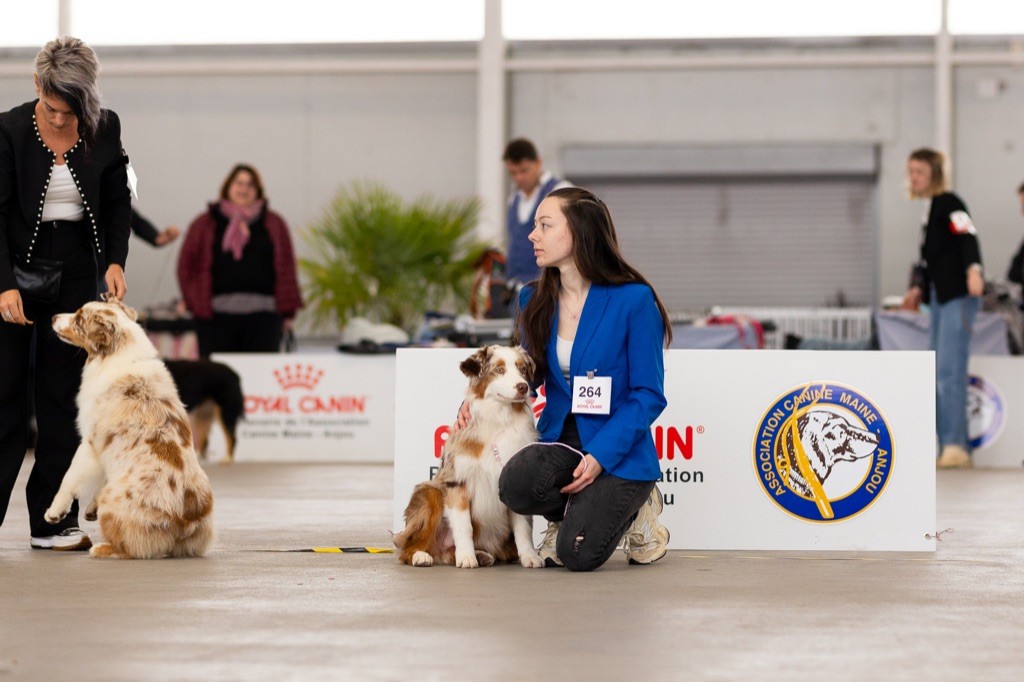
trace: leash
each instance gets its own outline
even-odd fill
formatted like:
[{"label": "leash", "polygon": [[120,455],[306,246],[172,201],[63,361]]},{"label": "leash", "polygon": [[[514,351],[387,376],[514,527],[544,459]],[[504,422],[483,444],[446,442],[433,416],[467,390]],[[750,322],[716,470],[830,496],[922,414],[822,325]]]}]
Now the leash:
[{"label": "leash", "polygon": [[312,553],[325,553],[329,554],[346,553],[356,553],[379,554],[393,553],[394,549],[390,548],[363,546],[356,546],[354,547],[318,547],[294,549],[262,549],[240,550],[246,552],[281,553],[293,553],[297,552]]},{"label": "leash", "polygon": [[492,436],[491,445],[492,452],[495,460],[498,464],[503,466],[503,462],[501,458],[499,449],[496,442],[498,437],[504,433],[507,429],[507,427],[498,432]]}]

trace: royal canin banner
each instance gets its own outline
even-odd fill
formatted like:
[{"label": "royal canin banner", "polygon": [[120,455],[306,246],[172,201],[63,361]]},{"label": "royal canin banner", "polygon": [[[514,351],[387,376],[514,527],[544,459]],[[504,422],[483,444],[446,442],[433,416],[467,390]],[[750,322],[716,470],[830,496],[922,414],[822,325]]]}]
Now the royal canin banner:
[{"label": "royal canin banner", "polygon": [[[935,460],[934,355],[929,351],[884,352],[732,350],[675,350],[667,350],[665,392],[669,405],[651,428],[663,470],[658,485],[666,501],[662,519],[671,532],[671,548],[718,550],[838,550],[935,551]],[[400,349],[396,361],[394,530],[404,527],[402,515],[414,485],[433,476],[467,385],[458,365],[476,349]],[[535,415],[543,409],[543,391],[534,406]],[[545,525],[543,519],[536,519],[535,534]]]},{"label": "royal canin banner", "polygon": [[[233,368],[241,378],[245,404],[245,418],[239,425],[235,457],[236,461],[319,461],[364,462],[391,461],[393,455],[395,360],[391,355],[299,354],[215,354],[212,358]],[[212,438],[211,450],[216,451],[220,443]]]}]

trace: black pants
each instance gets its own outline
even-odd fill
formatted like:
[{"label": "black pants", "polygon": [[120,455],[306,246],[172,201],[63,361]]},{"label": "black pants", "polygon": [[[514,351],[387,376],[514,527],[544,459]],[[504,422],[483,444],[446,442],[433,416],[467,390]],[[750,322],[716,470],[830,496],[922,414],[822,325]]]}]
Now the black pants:
[{"label": "black pants", "polygon": [[[69,514],[56,525],[48,524],[42,517],[59,488],[79,443],[76,399],[86,355],[84,351],[60,341],[52,329],[51,319],[56,313],[71,312],[97,297],[97,275],[86,223],[57,222],[41,225],[33,256],[64,261],[60,290],[56,302],[46,304],[23,299],[26,315],[34,324],[24,327],[0,321],[0,354],[4,367],[0,374],[0,524],[5,517],[13,488],[26,453],[28,407],[30,399],[34,399],[38,434],[34,464],[26,488],[31,536],[44,537],[78,525],[78,504],[74,504]],[[33,372],[34,396],[29,396],[29,370]]]},{"label": "black pants", "polygon": [[215,313],[212,319],[196,319],[195,324],[200,357],[208,358],[211,353],[232,352],[251,352],[274,353],[279,352],[282,338],[283,322],[281,316],[275,313],[265,312],[246,314],[231,314]]},{"label": "black pants", "polygon": [[499,478],[499,496],[504,504],[519,514],[544,516],[548,521],[561,521],[556,544],[556,554],[567,569],[574,571],[592,571],[607,561],[655,486],[655,481],[632,481],[604,473],[578,494],[569,497],[559,491],[573,480],[573,472],[580,463],[580,445],[574,417],[569,414],[558,443],[536,443],[521,450],[507,462]]}]

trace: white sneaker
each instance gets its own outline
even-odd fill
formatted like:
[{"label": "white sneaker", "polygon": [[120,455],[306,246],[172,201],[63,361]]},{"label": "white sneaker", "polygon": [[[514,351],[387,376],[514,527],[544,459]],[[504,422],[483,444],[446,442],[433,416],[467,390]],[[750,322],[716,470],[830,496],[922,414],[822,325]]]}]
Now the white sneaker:
[{"label": "white sneaker", "polygon": [[968,469],[973,467],[973,459],[964,447],[957,445],[947,445],[942,448],[941,454],[937,461],[937,468],[942,469]]},{"label": "white sneaker", "polygon": [[560,567],[564,564],[558,559],[556,549],[557,538],[560,527],[560,522],[549,521],[543,537],[542,543],[538,549],[541,558],[544,562],[546,567]]},{"label": "white sneaker", "polygon": [[70,527],[53,536],[37,537],[31,537],[30,546],[35,549],[50,549],[60,551],[84,551],[89,549],[92,545],[90,537],[78,527]]},{"label": "white sneaker", "polygon": [[667,553],[667,545],[670,539],[670,534],[667,528],[660,522],[659,517],[663,509],[663,503],[660,491],[655,486],[648,499],[641,508],[632,524],[624,536],[624,550],[630,564],[650,564],[663,558]]}]

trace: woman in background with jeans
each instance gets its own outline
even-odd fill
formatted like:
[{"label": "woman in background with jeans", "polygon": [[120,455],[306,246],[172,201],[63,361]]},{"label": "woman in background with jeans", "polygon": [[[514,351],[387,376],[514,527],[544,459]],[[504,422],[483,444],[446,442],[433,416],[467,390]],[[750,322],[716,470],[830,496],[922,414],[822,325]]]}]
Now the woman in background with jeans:
[{"label": "woman in background with jeans", "polygon": [[938,468],[970,468],[973,464],[970,451],[967,412],[968,365],[972,328],[984,288],[980,250],[975,227],[962,199],[948,189],[944,170],[945,158],[941,152],[922,147],[909,156],[907,170],[911,198],[928,200],[923,223],[919,262],[914,267],[911,285],[904,298],[904,309],[917,309],[922,300],[929,303],[931,314],[931,347],[936,353],[936,418],[939,452],[937,463]]}]

